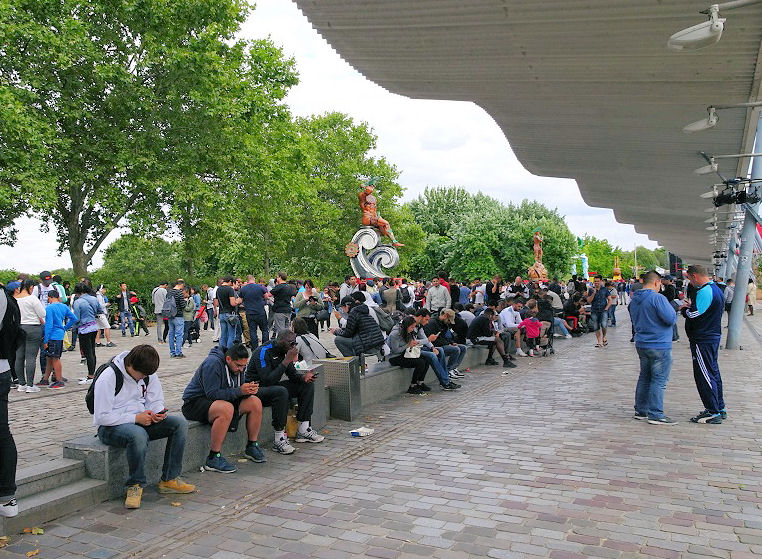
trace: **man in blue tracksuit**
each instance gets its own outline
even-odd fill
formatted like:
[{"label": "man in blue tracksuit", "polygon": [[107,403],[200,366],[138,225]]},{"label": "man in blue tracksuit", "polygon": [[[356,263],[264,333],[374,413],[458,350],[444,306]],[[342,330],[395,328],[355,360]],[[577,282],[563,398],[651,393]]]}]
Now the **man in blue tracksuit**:
[{"label": "man in blue tracksuit", "polygon": [[664,415],[663,406],[663,399],[672,364],[672,328],[678,318],[670,302],[660,294],[661,277],[655,270],[644,274],[644,283],[642,289],[634,292],[629,307],[629,311],[634,329],[635,346],[640,360],[640,374],[637,384],[635,398],[635,419],[647,420],[649,424],[660,425],[675,425],[675,421]]},{"label": "man in blue tracksuit", "polygon": [[692,265],[687,268],[687,276],[690,283],[696,290],[694,300],[687,299],[681,308],[681,312],[686,319],[685,327],[691,350],[695,382],[705,410],[690,419],[695,423],[719,424],[726,417],[722,381],[717,360],[719,343],[721,338],[721,320],[724,308],[724,296],[717,284],[710,280],[705,267],[698,265]]}]

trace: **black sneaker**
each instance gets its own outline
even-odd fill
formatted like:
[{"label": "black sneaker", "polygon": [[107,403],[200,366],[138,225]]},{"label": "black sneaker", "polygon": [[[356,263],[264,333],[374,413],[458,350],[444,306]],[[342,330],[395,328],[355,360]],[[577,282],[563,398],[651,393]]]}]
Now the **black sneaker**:
[{"label": "black sneaker", "polygon": [[461,386],[461,385],[455,383],[451,381],[451,382],[446,385],[441,385],[442,389],[448,391],[456,390],[462,387]]},{"label": "black sneaker", "polygon": [[518,366],[509,359],[504,359],[503,362],[503,367],[508,368],[514,368]]},{"label": "black sneaker", "polygon": [[424,392],[430,392],[431,390],[431,388],[427,385],[425,383],[421,383],[417,385],[419,389]]},{"label": "black sneaker", "polygon": [[486,366],[493,366],[498,365],[498,362],[493,359],[487,359],[485,363]]},{"label": "black sneaker", "polygon": [[717,414],[705,410],[690,419],[691,422],[696,423],[704,423],[717,424],[722,422],[721,414],[717,413]]},{"label": "black sneaker", "polygon": [[417,386],[410,386],[407,391],[407,394],[416,395],[420,395],[424,392]]},{"label": "black sneaker", "polygon": [[633,416],[633,419],[640,420],[647,420],[648,418],[646,414],[644,414],[636,412]]},{"label": "black sneaker", "polygon": [[647,421],[649,424],[656,425],[676,425],[678,422],[666,416],[659,418],[648,418]]}]

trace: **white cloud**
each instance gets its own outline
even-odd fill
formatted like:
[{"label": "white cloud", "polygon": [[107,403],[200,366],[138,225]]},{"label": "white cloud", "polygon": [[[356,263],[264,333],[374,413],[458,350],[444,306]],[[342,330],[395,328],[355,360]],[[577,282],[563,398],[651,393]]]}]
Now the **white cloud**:
[{"label": "white cloud", "polygon": [[[243,27],[243,36],[250,38],[269,37],[296,61],[301,82],[289,92],[287,101],[294,114],[304,116],[334,111],[347,113],[357,121],[366,121],[378,137],[376,155],[385,157],[401,171],[400,182],[407,190],[404,199],[414,199],[426,186],[459,185],[473,192],[480,191],[506,202],[530,198],[559,209],[575,235],[593,234],[626,249],[638,244],[653,248],[656,244],[630,226],[617,223],[611,210],[588,207],[582,199],[573,180],[534,176],[522,168],[496,123],[483,109],[471,103],[435,100],[414,100],[390,93],[366,79],[340,58],[317,33],[293,3],[280,0],[259,0],[252,15]],[[16,248],[0,247],[0,267],[40,272],[44,268],[67,267],[71,265],[68,255],[56,256],[57,246],[53,234],[40,235],[36,220],[24,219],[19,222],[20,236]],[[93,268],[102,264],[102,252],[94,259]]]}]

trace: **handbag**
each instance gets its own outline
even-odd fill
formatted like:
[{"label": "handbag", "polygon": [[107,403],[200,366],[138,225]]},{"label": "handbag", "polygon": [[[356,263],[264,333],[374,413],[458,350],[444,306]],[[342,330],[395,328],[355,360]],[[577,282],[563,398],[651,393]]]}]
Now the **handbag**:
[{"label": "handbag", "polygon": [[[326,359],[335,358],[336,356],[332,354],[324,347],[322,343],[318,341],[318,345],[323,349],[326,355],[325,357]],[[307,336],[301,335],[300,339],[305,342],[306,345],[314,352],[312,349],[311,345],[306,337]]]},{"label": "handbag", "polygon": [[412,347],[407,347],[404,353],[404,358],[413,359],[419,358],[421,355],[421,347],[417,345]]},{"label": "handbag", "polygon": [[328,321],[330,317],[330,312],[329,310],[324,308],[324,309],[320,310],[315,316],[316,321],[321,322]]},{"label": "handbag", "polygon": [[235,313],[231,313],[226,317],[227,319],[228,324],[232,327],[236,327],[240,324],[240,320],[239,316]]}]

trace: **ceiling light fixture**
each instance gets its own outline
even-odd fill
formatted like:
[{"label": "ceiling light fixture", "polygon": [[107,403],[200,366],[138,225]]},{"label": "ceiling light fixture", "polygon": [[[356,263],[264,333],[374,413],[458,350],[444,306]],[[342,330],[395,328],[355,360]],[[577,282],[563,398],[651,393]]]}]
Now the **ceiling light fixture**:
[{"label": "ceiling light fixture", "polygon": [[726,20],[719,15],[719,10],[728,10],[762,2],[762,0],[734,0],[721,4],[713,4],[707,9],[699,12],[708,16],[708,20],[675,33],[668,39],[667,48],[677,51],[696,50],[708,47],[717,43],[721,38]]},{"label": "ceiling light fixture", "polygon": [[708,116],[705,118],[687,125],[683,129],[683,133],[694,133],[703,131],[715,127],[720,119],[717,114],[717,110],[721,110],[737,108],[750,108],[762,106],[762,102],[750,102],[748,103],[744,103],[725,105],[711,105],[707,107]]},{"label": "ceiling light fixture", "polygon": [[703,175],[714,173],[718,171],[718,164],[715,160],[722,159],[735,159],[749,157],[755,157],[762,156],[762,153],[731,154],[709,156],[703,152],[699,152],[700,155],[706,159],[709,163],[708,165],[695,169],[694,174]]}]

